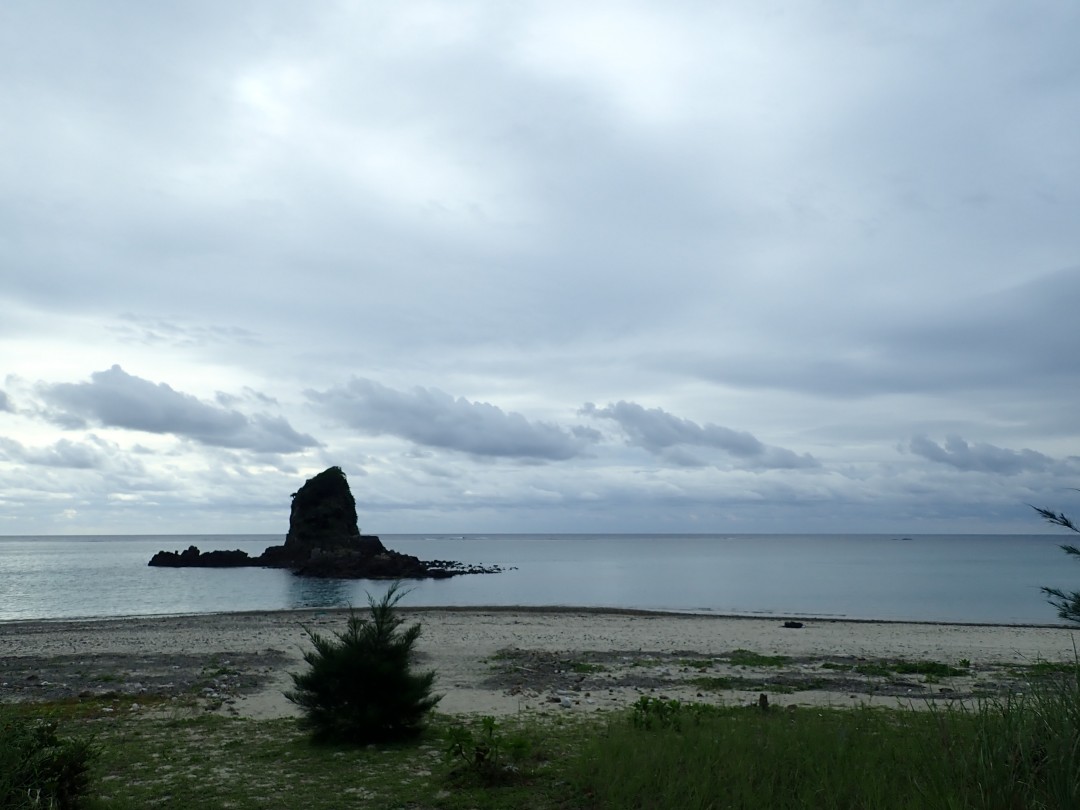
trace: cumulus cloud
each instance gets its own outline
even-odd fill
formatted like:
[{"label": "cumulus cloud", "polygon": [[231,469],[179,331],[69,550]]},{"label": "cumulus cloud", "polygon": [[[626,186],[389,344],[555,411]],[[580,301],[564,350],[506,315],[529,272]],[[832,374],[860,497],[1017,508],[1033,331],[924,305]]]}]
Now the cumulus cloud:
[{"label": "cumulus cloud", "polygon": [[38,391],[52,409],[47,416],[62,427],[77,428],[92,424],[159,434],[171,434],[211,446],[279,453],[296,452],[319,444],[312,436],[297,432],[283,417],[264,414],[246,415],[237,410],[213,405],[176,390],[164,383],[157,384],[127,373],[117,364],[108,370],[93,373],[89,382],[42,385]]},{"label": "cumulus cloud", "polygon": [[6,392],[0,389],[0,412],[5,412],[14,413],[14,408]]},{"label": "cumulus cloud", "polygon": [[453,397],[442,391],[418,386],[409,391],[395,390],[368,379],[354,378],[345,385],[322,391],[309,390],[305,394],[326,412],[350,427],[375,435],[394,435],[425,446],[449,449],[480,456],[518,458],[548,461],[566,460],[581,455],[588,444],[595,440],[595,434],[587,430],[568,430],[551,423],[529,421],[521,413],[507,412],[492,404]]},{"label": "cumulus cloud", "polygon": [[1049,472],[1061,467],[1063,463],[1036,451],[1028,449],[1014,450],[985,443],[970,444],[960,436],[949,435],[942,446],[925,436],[916,436],[910,440],[909,448],[913,453],[929,460],[948,465],[960,470],[970,472],[982,472],[1005,475],[1013,475],[1023,472]]},{"label": "cumulus cloud", "polygon": [[677,417],[659,408],[647,409],[637,403],[620,401],[601,409],[593,403],[586,403],[580,411],[583,415],[615,421],[627,436],[629,444],[640,447],[680,466],[705,466],[706,462],[689,452],[686,448],[693,447],[717,449],[751,466],[780,469],[819,467],[818,461],[808,454],[799,455],[788,449],[764,444],[749,432],[736,430],[711,423],[700,425],[691,420]]}]

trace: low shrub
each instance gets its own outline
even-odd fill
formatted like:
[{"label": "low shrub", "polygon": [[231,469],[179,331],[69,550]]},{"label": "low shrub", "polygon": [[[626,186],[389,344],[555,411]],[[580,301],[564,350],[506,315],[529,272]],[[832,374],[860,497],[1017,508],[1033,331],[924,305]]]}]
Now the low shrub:
[{"label": "low shrub", "polygon": [[62,810],[79,807],[89,787],[89,768],[95,752],[91,744],[85,740],[67,739],[59,736],[57,722],[29,716],[0,705],[0,808],[15,810],[26,808],[52,808]]},{"label": "low shrub", "polygon": [[456,724],[447,729],[444,761],[455,769],[451,776],[475,776],[487,783],[503,782],[516,774],[519,765],[528,754],[531,747],[528,738],[518,735],[508,735],[493,716],[483,716],[477,728],[474,724]]}]

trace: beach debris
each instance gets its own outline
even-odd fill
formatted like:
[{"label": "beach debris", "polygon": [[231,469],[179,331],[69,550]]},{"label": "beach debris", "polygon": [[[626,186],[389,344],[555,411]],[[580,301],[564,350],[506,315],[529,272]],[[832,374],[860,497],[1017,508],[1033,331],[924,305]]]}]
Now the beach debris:
[{"label": "beach debris", "polygon": [[804,627],[804,623],[797,621],[790,620],[783,623],[783,627],[789,629],[800,629]]}]

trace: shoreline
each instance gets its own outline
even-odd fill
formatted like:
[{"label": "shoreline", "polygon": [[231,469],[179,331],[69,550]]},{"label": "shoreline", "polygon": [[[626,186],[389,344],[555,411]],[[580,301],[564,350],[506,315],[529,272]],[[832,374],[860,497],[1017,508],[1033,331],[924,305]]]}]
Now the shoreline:
[{"label": "shoreline", "polygon": [[[748,703],[766,692],[777,705],[899,705],[913,701],[966,699],[1021,688],[1039,662],[1076,662],[1078,627],[965,624],[797,617],[803,628],[785,628],[786,616],[738,616],[582,607],[402,607],[399,611],[407,626],[419,621],[422,631],[416,648],[418,669],[436,671],[441,713],[505,715],[523,712],[600,711],[625,707],[644,696],[726,703]],[[350,608],[308,609],[94,619],[21,620],[0,622],[0,701],[156,696],[252,718],[295,717],[295,707],[283,697],[309,646],[308,629],[326,636],[344,629]],[[913,673],[898,670],[899,662],[932,664],[939,669]]]},{"label": "shoreline", "polygon": [[[880,625],[906,625],[986,628],[1060,629],[1080,631],[1080,627],[1061,623],[1010,622],[869,618],[813,614],[720,613],[707,610],[671,610],[598,606],[548,605],[432,605],[414,606],[402,605],[397,609],[403,613],[443,612],[452,613],[490,612],[497,613],[553,613],[605,615],[678,617],[706,619],[758,621],[801,621],[807,623],[842,623]],[[365,614],[367,606],[332,606],[328,607],[307,607],[258,610],[113,615],[0,619],[0,633],[6,627],[26,624],[99,623],[162,619],[197,619],[201,617],[260,616],[283,616],[313,613],[339,613],[347,615],[351,609]]]}]

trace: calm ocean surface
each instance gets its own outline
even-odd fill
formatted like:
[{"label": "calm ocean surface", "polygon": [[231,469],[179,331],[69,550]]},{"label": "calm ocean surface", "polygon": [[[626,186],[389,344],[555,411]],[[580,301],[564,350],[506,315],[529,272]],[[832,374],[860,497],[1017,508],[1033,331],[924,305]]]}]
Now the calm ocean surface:
[{"label": "calm ocean surface", "polygon": [[[908,538],[873,535],[381,535],[388,548],[426,558],[515,567],[503,573],[413,583],[405,606],[558,605],[629,608],[750,615],[1006,623],[1058,623],[1039,589],[1043,585],[1080,589],[1080,569],[1058,548],[1068,535],[918,535]],[[300,579],[284,571],[258,568],[225,570],[148,568],[147,561],[157,549],[180,550],[194,543],[203,550],[240,548],[254,555],[284,540],[280,535],[94,536],[0,537],[0,620],[130,616],[366,605],[368,592],[381,595],[385,582]]]}]

